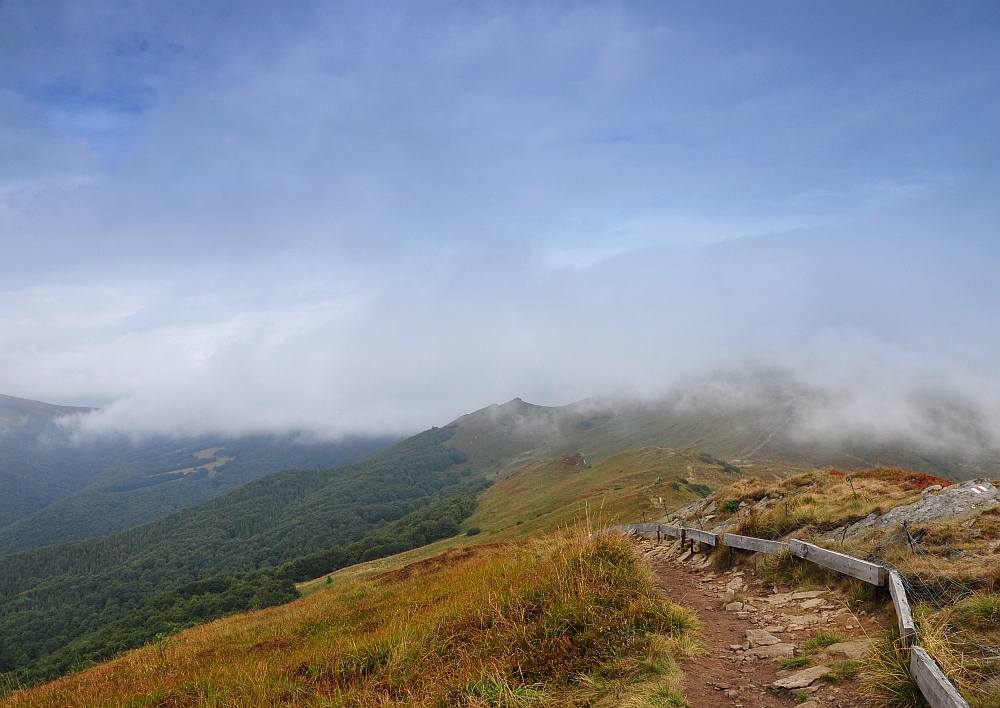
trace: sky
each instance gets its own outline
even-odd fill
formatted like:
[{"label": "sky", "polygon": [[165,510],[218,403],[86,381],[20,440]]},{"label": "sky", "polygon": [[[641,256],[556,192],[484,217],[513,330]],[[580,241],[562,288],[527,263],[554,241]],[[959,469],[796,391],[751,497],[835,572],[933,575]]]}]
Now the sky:
[{"label": "sky", "polygon": [[724,374],[778,371],[841,402],[827,429],[843,425],[908,428],[931,395],[958,402],[1000,439],[1000,9],[996,2],[597,2],[192,2],[0,0],[0,392],[54,403],[101,406],[98,427],[153,432],[308,430],[330,437],[359,433],[413,432],[512,397],[552,406],[598,395],[655,398],[688,383]]}]

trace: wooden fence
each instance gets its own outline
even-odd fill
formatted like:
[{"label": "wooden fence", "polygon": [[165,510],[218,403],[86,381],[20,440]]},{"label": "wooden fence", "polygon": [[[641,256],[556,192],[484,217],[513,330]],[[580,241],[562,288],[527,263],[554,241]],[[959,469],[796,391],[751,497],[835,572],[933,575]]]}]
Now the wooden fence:
[{"label": "wooden fence", "polygon": [[687,540],[695,541],[714,547],[721,546],[771,554],[788,553],[834,571],[856,578],[878,587],[888,586],[898,621],[902,643],[910,650],[910,673],[931,708],[969,708],[968,704],[926,651],[915,644],[918,636],[900,573],[883,566],[830,550],[796,539],[788,543],[733,534],[717,534],[698,529],[653,523],[616,525],[612,530],[649,536],[681,538],[682,545]]}]

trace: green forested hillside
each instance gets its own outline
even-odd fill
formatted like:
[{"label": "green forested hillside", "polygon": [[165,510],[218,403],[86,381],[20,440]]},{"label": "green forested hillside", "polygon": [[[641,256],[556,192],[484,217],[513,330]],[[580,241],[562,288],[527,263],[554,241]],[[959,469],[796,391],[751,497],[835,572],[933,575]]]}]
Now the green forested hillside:
[{"label": "green forested hillside", "polygon": [[361,540],[296,559],[276,568],[269,568],[241,573],[223,573],[154,595],[123,617],[48,654],[20,666],[18,670],[0,677],[0,696],[8,686],[49,680],[163,638],[183,629],[233,614],[286,603],[300,596],[293,582],[315,577],[362,561],[385,557],[455,535],[461,522],[477,508],[476,493],[468,492],[436,501],[372,533]]},{"label": "green forested hillside", "polygon": [[[37,547],[113,534],[225,493],[257,478],[285,469],[321,469],[353,463],[382,451],[397,440],[386,438],[352,438],[336,442],[304,441],[295,436],[256,435],[232,439],[209,436],[179,439],[162,437],[134,441],[122,438],[96,438],[75,442],[59,429],[40,436],[36,428],[7,434],[0,452],[0,498],[18,508],[6,518],[19,517],[6,525],[0,524],[0,555]],[[23,487],[25,478],[35,479],[35,484],[54,484],[46,494],[20,494],[4,487],[16,481]]]},{"label": "green forested hillside", "polygon": [[225,572],[241,573],[276,566],[301,556],[359,541],[372,532],[441,497],[483,486],[482,479],[467,472],[464,453],[441,444],[453,435],[454,427],[428,430],[362,463],[321,471],[288,471],[263,477],[225,495],[113,536],[35,549],[0,558],[0,672],[24,666],[124,617],[154,595]]}]

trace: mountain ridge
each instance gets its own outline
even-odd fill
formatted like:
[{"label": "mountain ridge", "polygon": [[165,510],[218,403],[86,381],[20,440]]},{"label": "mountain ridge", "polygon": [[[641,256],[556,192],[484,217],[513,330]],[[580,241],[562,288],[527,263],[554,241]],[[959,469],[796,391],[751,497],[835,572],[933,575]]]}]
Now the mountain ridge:
[{"label": "mountain ridge", "polygon": [[85,414],[98,410],[98,408],[56,405],[30,399],[21,398],[0,393],[0,428],[15,428],[31,422],[48,421],[57,418]]},{"label": "mountain ridge", "polygon": [[677,397],[653,401],[631,401],[597,397],[555,407],[537,406],[516,398],[504,404],[493,404],[453,420],[458,430],[448,443],[469,455],[471,469],[501,477],[530,462],[576,451],[595,463],[627,449],[645,445],[697,450],[725,460],[749,472],[759,467],[785,467],[789,473],[816,467],[834,467],[846,470],[883,466],[930,472],[956,480],[971,479],[1000,472],[1000,450],[987,446],[923,445],[905,438],[881,439],[874,435],[837,438],[831,441],[795,434],[796,426],[806,416],[801,398],[775,396],[771,399],[755,400],[734,405],[720,405],[708,399]]}]

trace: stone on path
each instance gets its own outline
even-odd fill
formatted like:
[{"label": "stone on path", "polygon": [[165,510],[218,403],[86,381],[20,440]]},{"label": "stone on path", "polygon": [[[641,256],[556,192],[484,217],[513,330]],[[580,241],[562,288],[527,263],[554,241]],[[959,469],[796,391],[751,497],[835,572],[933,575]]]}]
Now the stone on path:
[{"label": "stone on path", "polygon": [[732,602],[725,605],[726,611],[741,611],[745,605],[740,602]]},{"label": "stone on path", "polygon": [[837,653],[846,655],[848,659],[859,660],[867,654],[875,640],[867,639],[858,640],[833,644],[825,648],[826,653]]},{"label": "stone on path", "polygon": [[818,615],[805,615],[801,616],[789,615],[784,615],[789,624],[800,625],[805,625],[818,622],[820,618]]},{"label": "stone on path", "polygon": [[823,675],[830,672],[830,668],[826,666],[816,666],[799,671],[789,676],[779,679],[772,683],[772,687],[777,688],[792,689],[803,688],[808,686]]},{"label": "stone on path", "polygon": [[758,647],[749,649],[743,656],[760,659],[769,658],[774,659],[794,656],[795,648],[793,645],[785,643],[780,643],[771,645]]},{"label": "stone on path", "polygon": [[757,629],[746,630],[746,635],[751,647],[768,646],[781,643],[780,639],[772,635],[765,630]]},{"label": "stone on path", "polygon": [[820,607],[826,604],[826,600],[819,598],[815,598],[813,599],[809,599],[802,602],[798,605],[803,609],[811,609],[815,608]]},{"label": "stone on path", "polygon": [[820,597],[828,591],[800,591],[791,593],[790,598],[792,600],[807,600]]}]

